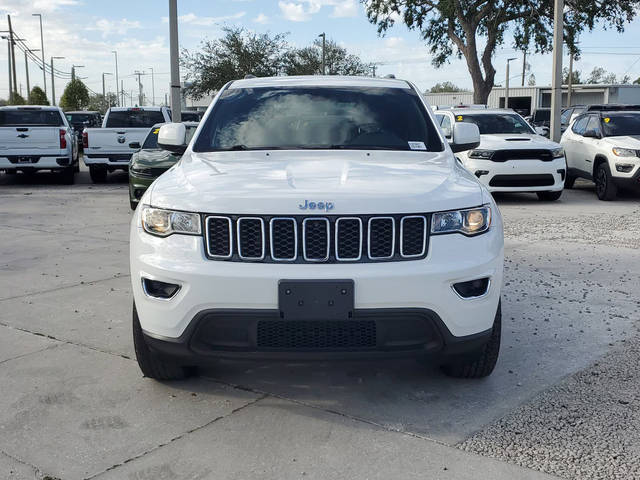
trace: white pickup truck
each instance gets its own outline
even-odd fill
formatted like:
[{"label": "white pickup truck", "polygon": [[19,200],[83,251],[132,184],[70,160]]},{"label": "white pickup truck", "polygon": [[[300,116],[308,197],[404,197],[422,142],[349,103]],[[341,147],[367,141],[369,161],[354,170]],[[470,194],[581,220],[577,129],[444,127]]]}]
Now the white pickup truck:
[{"label": "white pickup truck", "polygon": [[88,128],[83,131],[84,163],[89,167],[91,179],[95,183],[101,183],[105,181],[108,173],[119,169],[127,171],[131,157],[139,148],[134,148],[143,142],[149,130],[154,124],[167,122],[171,120],[170,110],[166,107],[112,107],[107,111],[101,128]]},{"label": "white pickup truck", "polygon": [[0,108],[0,169],[12,175],[19,171],[29,175],[39,170],[61,171],[64,183],[72,184],[74,180],[74,174],[78,166],[78,148],[74,133],[61,109],[57,107],[43,106],[10,106]]}]

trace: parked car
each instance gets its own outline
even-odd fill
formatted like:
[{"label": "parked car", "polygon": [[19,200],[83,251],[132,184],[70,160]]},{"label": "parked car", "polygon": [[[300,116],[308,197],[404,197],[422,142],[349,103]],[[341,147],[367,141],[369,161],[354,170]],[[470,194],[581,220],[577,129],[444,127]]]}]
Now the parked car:
[{"label": "parked car", "polygon": [[52,106],[9,106],[0,108],[0,170],[13,174],[19,171],[29,175],[39,170],[47,170],[59,172],[62,176],[64,183],[70,184],[74,183],[74,175],[79,166],[77,142],[72,129],[60,108]]},{"label": "parked car", "polygon": [[159,147],[183,154],[181,161],[157,179],[145,193],[130,225],[130,262],[134,302],[133,319],[134,345],[143,375],[158,379],[182,378],[193,371],[190,367],[218,357],[325,359],[340,357],[434,356],[447,374],[458,377],[482,377],[491,374],[499,354],[501,321],[500,295],[503,273],[503,233],[500,213],[487,189],[456,162],[453,152],[476,147],[480,141],[477,125],[459,122],[453,125],[451,147],[438,128],[431,110],[414,85],[397,79],[310,76],[244,79],[223,86],[188,146],[185,124],[163,124],[158,135]]},{"label": "parked car", "polygon": [[107,173],[117,170],[128,170],[130,159],[135,151],[129,144],[143,142],[151,127],[156,124],[170,121],[170,113],[167,107],[112,107],[107,111],[101,128],[86,128],[83,133],[83,142],[84,150],[83,161],[89,167],[91,179],[95,183],[101,183],[106,181]]},{"label": "parked car", "polygon": [[551,112],[550,108],[538,108],[533,110],[531,114],[525,118],[529,123],[535,130],[536,127],[540,129],[539,133],[549,139]]},{"label": "parked car", "polygon": [[588,112],[607,111],[640,111],[640,104],[591,104],[587,105],[574,105],[563,110],[561,117],[562,132],[564,132],[566,129],[578,116]]},{"label": "parked car", "polygon": [[82,134],[85,128],[90,128],[101,127],[102,121],[100,113],[96,111],[72,111],[64,113],[69,123],[73,127],[79,147],[82,145]]},{"label": "parked car", "polygon": [[589,112],[577,117],[562,137],[561,141],[566,153],[568,170],[566,188],[572,188],[576,178],[580,177],[595,181],[597,197],[601,200],[614,200],[620,187],[640,190],[640,110],[636,111],[599,111]]},{"label": "parked car", "polygon": [[198,122],[200,121],[202,117],[204,112],[194,111],[182,111],[181,114],[181,121],[184,122]]},{"label": "parked car", "polygon": [[[153,126],[141,146],[139,142],[133,142],[129,147],[139,149],[132,155],[129,170],[129,196],[131,209],[135,210],[141,197],[154,180],[175,164],[180,159],[181,154],[161,149],[158,145],[157,140],[160,127],[165,123],[160,123]],[[187,137],[189,141],[197,127],[197,123],[193,122],[184,122],[186,127]]]},{"label": "parked car", "polygon": [[563,149],[560,144],[553,142],[537,133],[521,116],[511,110],[499,109],[490,110],[486,109],[478,110],[463,109],[437,112],[436,116],[446,137],[451,139],[452,127],[461,121],[478,125],[481,136],[480,147],[458,153],[458,157],[462,164],[480,180],[492,192],[535,192],[540,200],[553,201],[561,198],[566,172],[566,166]]}]

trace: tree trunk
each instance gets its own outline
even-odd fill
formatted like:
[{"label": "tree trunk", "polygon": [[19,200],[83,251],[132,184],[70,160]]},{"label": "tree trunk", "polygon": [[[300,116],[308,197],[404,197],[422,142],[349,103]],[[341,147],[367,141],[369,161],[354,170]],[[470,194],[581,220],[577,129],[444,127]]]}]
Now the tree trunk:
[{"label": "tree trunk", "polygon": [[488,98],[492,90],[493,86],[493,78],[489,80],[485,80],[480,74],[479,78],[475,78],[473,73],[471,73],[474,90],[473,94],[473,98],[474,104],[479,104],[486,105],[488,102]]}]

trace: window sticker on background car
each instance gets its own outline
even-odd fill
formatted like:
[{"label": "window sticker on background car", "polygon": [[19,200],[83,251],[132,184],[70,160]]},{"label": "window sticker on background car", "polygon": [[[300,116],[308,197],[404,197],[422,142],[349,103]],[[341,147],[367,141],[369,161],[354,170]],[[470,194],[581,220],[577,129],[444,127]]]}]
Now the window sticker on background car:
[{"label": "window sticker on background car", "polygon": [[610,118],[608,117],[607,117],[603,119],[605,123],[609,123],[610,122]]},{"label": "window sticker on background car", "polygon": [[153,133],[154,135],[158,135],[160,128],[155,128],[157,129],[154,129]]},{"label": "window sticker on background car", "polygon": [[426,150],[426,146],[424,142],[420,141],[408,141],[409,148],[412,150]]},{"label": "window sticker on background car", "polygon": [[458,115],[456,118],[456,121],[461,122],[463,121],[463,117],[462,115]]}]

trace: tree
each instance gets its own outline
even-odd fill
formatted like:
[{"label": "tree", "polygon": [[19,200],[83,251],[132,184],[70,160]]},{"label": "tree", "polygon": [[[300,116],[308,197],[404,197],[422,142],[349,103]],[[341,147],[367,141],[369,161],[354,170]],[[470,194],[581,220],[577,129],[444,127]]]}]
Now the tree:
[{"label": "tree", "polygon": [[26,100],[19,94],[15,92],[11,92],[11,93],[7,102],[7,105],[24,105],[26,104]]},{"label": "tree", "polygon": [[[353,54],[349,54],[347,50],[332,40],[325,41],[325,73],[328,75],[367,75],[371,73],[372,65],[362,61],[359,56]],[[316,39],[312,45],[307,47],[288,50],[284,56],[284,73],[287,75],[317,75],[322,73],[322,40]]]},{"label": "tree", "polygon": [[109,107],[117,106],[117,97],[116,93],[108,92],[105,97],[101,94],[90,95],[88,104],[87,109],[93,111],[98,111],[104,114]]},{"label": "tree", "polygon": [[44,91],[38,86],[34,86],[29,94],[28,101],[30,105],[49,105],[49,102]]},{"label": "tree", "polygon": [[284,34],[271,35],[254,33],[239,27],[223,27],[223,38],[202,42],[199,51],[193,53],[183,49],[181,63],[187,70],[186,80],[191,82],[185,93],[197,99],[220,88],[229,81],[241,78],[248,74],[259,76],[274,76],[280,73],[286,46]]},{"label": "tree", "polygon": [[640,84],[640,77],[639,77],[632,82],[632,83],[637,85]]},{"label": "tree", "polygon": [[629,83],[630,79],[628,75],[623,76],[619,81],[614,73],[606,71],[603,67],[595,67],[589,75],[586,81],[587,84],[608,84],[625,83]]},{"label": "tree", "polygon": [[[578,70],[573,70],[572,73],[571,77],[572,81],[572,85],[578,85],[583,83],[582,79],[581,78],[581,72]],[[569,71],[568,67],[563,67],[562,72],[562,76],[563,80],[562,81],[563,85],[568,85],[569,81]]]},{"label": "tree", "polygon": [[536,84],[536,78],[534,74],[532,73],[531,73],[528,78],[528,86],[535,86]]},{"label": "tree", "polygon": [[85,109],[89,103],[89,93],[87,88],[83,82],[79,79],[75,78],[68,83],[59,102],[61,108],[66,111],[79,110]]},{"label": "tree", "polygon": [[[552,50],[553,22],[553,0],[363,0],[369,21],[377,25],[379,34],[383,34],[393,26],[396,20],[402,20],[409,29],[418,30],[430,49],[434,66],[441,67],[453,56],[465,59],[474,86],[474,103],[485,104],[494,85],[496,70],[493,64],[493,57],[497,47],[503,45],[506,37],[513,37],[513,46],[517,51],[533,50],[537,53],[546,53]],[[579,53],[576,43],[577,36],[585,29],[591,31],[597,23],[615,27],[619,32],[623,32],[625,24],[635,18],[640,0],[614,0],[606,1],[577,0],[565,3],[564,22],[564,39],[571,54]]]},{"label": "tree", "polygon": [[430,93],[434,93],[455,92],[461,92],[465,90],[448,81],[435,84],[430,90]]}]

